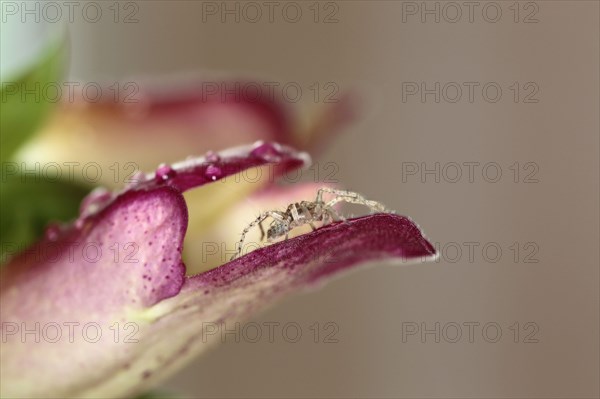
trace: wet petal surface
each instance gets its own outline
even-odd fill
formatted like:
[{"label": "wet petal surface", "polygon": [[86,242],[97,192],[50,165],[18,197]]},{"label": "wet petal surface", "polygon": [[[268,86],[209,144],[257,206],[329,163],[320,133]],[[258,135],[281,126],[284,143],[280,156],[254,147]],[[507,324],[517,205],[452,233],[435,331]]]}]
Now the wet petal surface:
[{"label": "wet petal surface", "polygon": [[[46,238],[27,252],[13,259],[1,272],[2,325],[1,374],[3,396],[122,397],[141,393],[154,386],[207,347],[214,340],[206,335],[205,323],[220,323],[244,319],[290,293],[326,281],[328,277],[369,261],[387,259],[423,261],[434,255],[434,250],[415,224],[407,218],[391,214],[378,214],[325,226],[311,233],[259,249],[213,270],[186,278],[181,253],[188,217],[182,191],[224,178],[242,169],[275,162],[280,172],[307,163],[307,155],[276,144],[259,143],[175,165],[161,167],[154,173],[138,177],[139,181],[118,194],[98,190],[84,203],[81,217],[71,226],[50,228]],[[222,172],[214,178],[215,167]],[[22,335],[25,330],[39,332]]]}]

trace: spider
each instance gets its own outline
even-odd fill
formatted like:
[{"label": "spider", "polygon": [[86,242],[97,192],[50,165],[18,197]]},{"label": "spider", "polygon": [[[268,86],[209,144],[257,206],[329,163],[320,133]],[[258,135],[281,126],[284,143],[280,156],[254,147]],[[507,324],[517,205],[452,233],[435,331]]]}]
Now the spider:
[{"label": "spider", "polygon": [[[244,229],[237,244],[236,252],[231,258],[232,261],[241,254],[246,235],[254,226],[258,225],[261,232],[260,240],[263,241],[265,237],[265,231],[262,223],[269,217],[273,219],[266,233],[267,242],[271,242],[276,239],[284,235],[287,241],[290,230],[302,225],[309,224],[314,232],[316,229],[314,222],[321,222],[325,224],[331,221],[341,220],[345,222],[346,220],[338,214],[334,208],[334,205],[342,201],[366,206],[370,208],[372,212],[387,212],[385,206],[378,202],[366,199],[361,195],[351,191],[326,188],[319,188],[315,201],[303,201],[290,204],[284,212],[280,211],[267,211],[261,214]],[[323,202],[323,193],[333,194],[334,198],[327,202]]]}]

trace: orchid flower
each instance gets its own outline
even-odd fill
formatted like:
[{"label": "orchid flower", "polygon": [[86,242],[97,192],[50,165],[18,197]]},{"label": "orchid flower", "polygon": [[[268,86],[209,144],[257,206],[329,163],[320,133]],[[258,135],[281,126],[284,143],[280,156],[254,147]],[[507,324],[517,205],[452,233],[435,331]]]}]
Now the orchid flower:
[{"label": "orchid flower", "polygon": [[[103,84],[99,98],[91,99],[83,93],[84,83],[74,85],[72,96],[61,103],[35,136],[21,147],[15,157],[15,165],[27,164],[28,170],[43,169],[43,165],[58,165],[71,182],[98,185],[114,189],[132,181],[138,171],[152,170],[160,163],[171,163],[195,154],[224,149],[257,140],[275,141],[315,153],[335,134],[358,117],[358,97],[354,92],[346,92],[333,102],[308,110],[300,104],[290,104],[264,90],[257,94],[248,88],[261,86],[260,82],[248,79],[215,77],[210,74],[194,74],[132,79]],[[185,242],[227,241],[245,226],[234,220],[235,230],[222,220],[225,214],[256,212],[251,207],[237,206],[244,199],[274,182],[273,169],[258,171],[264,178],[249,184],[231,179],[208,190],[194,190],[185,194],[190,210],[189,230]],[[188,274],[208,270],[222,263],[217,258],[206,259],[196,245],[185,245],[184,257],[190,265]],[[6,230],[16,231],[29,223],[15,221]],[[58,212],[58,217],[75,216]],[[65,201],[64,196],[57,194],[59,201]],[[44,189],[58,191],[52,185]],[[63,191],[73,187],[60,187]]]},{"label": "orchid flower", "polygon": [[253,145],[235,148],[159,168],[119,191],[95,191],[84,200],[79,218],[72,224],[49,227],[44,238],[29,249],[11,259],[1,271],[1,312],[2,332],[1,363],[2,397],[131,397],[149,390],[212,344],[216,337],[207,334],[206,323],[224,323],[244,319],[292,292],[319,285],[336,274],[375,260],[426,260],[435,255],[435,250],[412,221],[405,217],[384,213],[329,224],[309,233],[256,250],[212,270],[187,277],[181,254],[189,214],[182,192],[205,185],[212,185],[248,168],[275,164],[277,173],[304,166],[310,161],[308,155],[279,144],[259,142]]},{"label": "orchid flower", "polygon": [[[249,169],[270,171],[267,175],[277,177],[290,170],[309,166],[310,156],[287,145],[311,150],[353,117],[352,99],[342,98],[304,126],[285,104],[270,99],[246,97],[244,91],[227,96],[218,91],[205,92],[205,79],[194,84],[187,81],[180,87],[155,88],[151,85],[136,85],[139,95],[133,103],[115,103],[111,98],[92,103],[82,100],[61,104],[46,123],[12,158],[15,162],[98,163],[103,174],[98,182],[106,188],[96,188],[82,201],[79,214],[73,222],[49,225],[40,240],[9,259],[0,270],[0,371],[1,397],[134,397],[148,391],[218,341],[213,327],[244,320],[289,294],[324,284],[329,278],[370,262],[391,259],[397,262],[429,260],[436,252],[415,224],[406,217],[384,213],[329,224],[312,231],[244,254],[231,262],[224,262],[236,250],[232,245],[253,213],[313,198],[319,185],[273,186],[270,178],[252,183],[235,181],[235,177]],[[38,193],[50,194],[54,202],[74,202],[82,190],[66,192],[70,185],[45,185],[28,192],[30,185],[17,184],[10,187],[3,179],[3,194],[12,193],[9,202],[36,201]],[[219,257],[206,261],[207,244],[221,243]],[[16,218],[1,230],[10,233],[25,224]],[[166,162],[151,173],[124,174],[134,169],[152,170],[158,162]],[[3,140],[7,138],[20,129],[3,129]],[[242,147],[228,147],[257,139],[262,141]],[[3,200],[3,216],[10,213]],[[62,220],[71,216],[54,212]],[[121,175],[115,179],[115,162]],[[207,155],[185,158],[194,153]]]}]

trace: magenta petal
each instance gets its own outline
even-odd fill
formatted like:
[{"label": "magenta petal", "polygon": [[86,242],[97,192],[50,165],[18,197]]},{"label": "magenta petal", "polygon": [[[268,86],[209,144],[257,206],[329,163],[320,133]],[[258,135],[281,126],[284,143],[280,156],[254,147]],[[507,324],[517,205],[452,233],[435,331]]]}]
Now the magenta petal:
[{"label": "magenta petal", "polygon": [[[158,303],[159,315],[149,335],[154,342],[159,342],[161,336],[169,335],[169,342],[153,348],[163,360],[153,368],[145,364],[145,370],[154,377],[172,373],[179,365],[184,363],[219,339],[218,335],[210,334],[209,329],[224,323],[229,326],[272,304],[287,295],[326,281],[335,274],[375,260],[410,261],[424,261],[433,259],[436,255],[435,249],[425,238],[416,224],[406,217],[390,214],[376,214],[329,225],[310,233],[257,250],[215,269],[195,276],[187,277],[181,292],[176,296]],[[156,381],[147,381],[150,386],[156,384],[163,377],[157,377]]]},{"label": "magenta petal", "polygon": [[[260,116],[266,122],[267,130],[264,134],[279,142],[291,142],[292,124],[289,107],[282,101],[276,101],[267,90],[252,90],[253,87],[260,87],[259,83],[250,80],[214,81],[209,80],[203,81],[196,79],[192,80],[183,78],[178,82],[174,82],[172,86],[157,86],[151,82],[147,82],[140,87],[142,101],[140,107],[144,109],[144,116],[148,121],[169,119],[178,124],[188,124],[198,123],[199,108],[203,107],[213,112],[224,106],[236,107],[250,114]],[[103,98],[102,106],[109,108],[123,107],[123,104],[115,104],[113,98]]]},{"label": "magenta petal", "polygon": [[406,217],[393,214],[375,214],[368,216],[330,224],[312,232],[253,251],[246,255],[218,268],[199,275],[189,277],[184,285],[183,291],[200,287],[229,290],[235,285],[240,284],[240,280],[258,282],[264,270],[269,269],[267,273],[270,277],[277,273],[287,276],[284,278],[276,277],[277,285],[270,288],[282,291],[286,288],[309,285],[318,282],[322,279],[361,263],[381,259],[395,259],[403,261],[413,260],[426,261],[437,255],[435,249],[422,234],[417,225]]},{"label": "magenta petal", "polygon": [[[300,166],[309,160],[307,155],[276,144],[258,143],[174,165],[159,167],[155,173],[139,176],[139,180],[120,193],[94,192],[84,203],[81,216],[73,225],[49,230],[46,238],[31,249],[10,261],[0,272],[0,296],[3,342],[0,346],[2,397],[133,397],[150,389],[219,339],[208,333],[206,323],[234,322],[246,318],[288,294],[324,282],[333,275],[373,260],[430,260],[436,252],[412,220],[393,214],[377,214],[328,225],[310,233],[257,250],[213,270],[185,278],[185,267],[181,260],[181,248],[187,225],[187,210],[182,191],[224,178],[245,168],[275,163],[278,171]],[[66,333],[57,341],[23,339],[18,330],[32,327],[37,324],[43,327],[77,323],[80,332],[73,342]],[[115,325],[135,327],[135,342],[114,338]],[[81,326],[96,325],[103,333],[100,341],[91,341],[81,334]],[[88,244],[95,249],[83,250]]]},{"label": "magenta petal", "polygon": [[[272,164],[280,171],[298,167],[309,161],[309,156],[278,144],[260,142],[253,145],[240,147],[173,165],[159,167],[156,172],[145,176],[120,193],[94,192],[84,202],[80,218],[72,225],[62,229],[51,229],[46,238],[8,263],[1,271],[2,298],[4,315],[14,315],[22,311],[31,316],[36,308],[35,303],[50,292],[58,313],[71,301],[76,300],[81,311],[96,311],[105,313],[120,309],[123,305],[137,307],[149,306],[163,299],[178,294],[184,280],[185,267],[181,260],[182,243],[187,227],[187,208],[181,193],[188,189],[225,178],[250,167]],[[16,290],[29,292],[17,301],[6,301]]]},{"label": "magenta petal", "polygon": [[193,159],[176,164],[160,166],[155,173],[147,176],[138,183],[136,189],[151,189],[164,186],[172,187],[181,192],[234,175],[246,169],[269,164],[280,173],[288,170],[297,168],[310,163],[310,157],[305,153],[297,152],[288,147],[275,143],[256,142],[253,146],[240,147],[218,153],[209,153],[205,157]]}]

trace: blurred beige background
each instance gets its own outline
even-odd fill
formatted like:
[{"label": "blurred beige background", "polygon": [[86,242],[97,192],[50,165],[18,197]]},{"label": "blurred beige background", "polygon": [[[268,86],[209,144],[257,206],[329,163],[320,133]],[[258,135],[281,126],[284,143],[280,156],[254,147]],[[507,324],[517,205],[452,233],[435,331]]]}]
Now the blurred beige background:
[{"label": "blurred beige background", "polygon": [[[310,84],[333,82],[342,90],[358,87],[370,98],[367,115],[314,161],[338,163],[337,177],[344,186],[381,201],[416,220],[430,238],[443,249],[439,262],[401,267],[382,266],[353,273],[314,293],[292,297],[253,319],[257,322],[298,322],[305,335],[295,345],[279,338],[273,343],[227,342],[166,382],[165,389],[196,397],[538,397],[599,397],[599,49],[599,3],[594,1],[476,2],[471,21],[463,3],[380,1],[296,2],[303,13],[298,23],[287,22],[277,10],[271,23],[265,14],[257,23],[247,21],[255,15],[240,11],[240,22],[204,13],[207,2],[183,1],[140,1],[135,23],[72,23],[72,77],[87,80],[126,78],[133,75],[201,70],[242,71],[245,75],[301,84],[308,94]],[[336,322],[338,343],[313,343],[312,323]],[[430,90],[440,81],[440,102],[434,102],[434,94],[402,96],[423,81]],[[440,342],[436,344],[434,334],[402,336],[410,326],[433,328],[440,322]],[[440,164],[440,183],[431,175],[420,176],[421,167],[432,168]],[[430,13],[421,21],[422,7],[439,8],[440,22]],[[468,177],[468,162],[478,162],[471,183]],[[472,103],[465,82],[477,82]],[[460,164],[463,176],[454,183],[455,163]],[[463,97],[454,103],[456,84],[463,88]],[[468,322],[479,323],[470,341]],[[490,101],[499,85],[503,96],[496,102]],[[492,184],[497,166],[503,174],[499,181]],[[415,176],[405,174],[415,164],[420,169]],[[457,325],[462,328],[462,336],[453,344]],[[497,343],[493,342],[497,325],[502,329]],[[501,248],[502,256],[495,262],[495,249]],[[482,175],[483,165],[496,162]],[[456,5],[463,9],[461,18],[456,15]],[[322,23],[327,15],[337,23]]]}]

